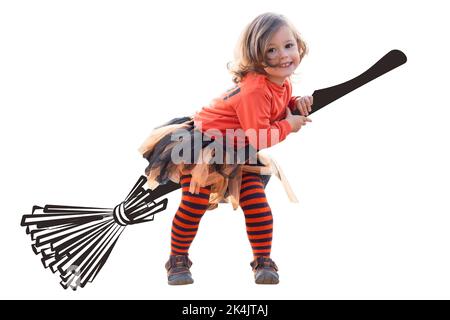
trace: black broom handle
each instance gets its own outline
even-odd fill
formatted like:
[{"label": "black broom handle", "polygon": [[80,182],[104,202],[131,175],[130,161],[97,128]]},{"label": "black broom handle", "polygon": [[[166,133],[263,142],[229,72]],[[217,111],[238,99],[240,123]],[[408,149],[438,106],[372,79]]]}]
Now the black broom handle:
[{"label": "black broom handle", "polygon": [[[403,64],[408,60],[406,56],[401,50],[391,50],[370,68],[358,76],[346,82],[327,88],[317,90],[312,94],[313,98],[312,113],[317,111],[334,101],[354,90]],[[295,109],[292,114],[300,115],[299,109]]]}]

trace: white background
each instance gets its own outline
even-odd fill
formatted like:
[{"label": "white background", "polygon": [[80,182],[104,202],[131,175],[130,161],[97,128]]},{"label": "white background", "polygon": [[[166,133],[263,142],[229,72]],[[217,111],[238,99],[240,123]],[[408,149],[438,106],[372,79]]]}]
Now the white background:
[{"label": "white background", "polygon": [[[228,1],[5,1],[0,4],[0,113],[1,164],[0,169],[1,223],[0,240],[2,252],[0,298],[106,299],[113,298],[135,299],[450,299],[450,216],[449,193],[450,179],[448,77],[448,23],[444,1]],[[232,85],[226,66],[241,31],[254,17],[267,10],[282,13],[292,20],[309,44],[310,52],[300,66],[294,81],[294,94],[301,95],[348,80],[364,71],[391,49],[401,49],[408,57],[408,63],[335,102],[311,117],[314,122],[268,151],[282,166],[300,200],[298,204],[289,203],[279,181],[274,178],[266,189],[275,220],[272,256],[280,268],[280,284],[276,286],[256,286],[250,266],[251,254],[241,209],[234,211],[226,204],[205,215],[190,253],[193,264],[194,286],[168,287],[164,266],[169,254],[171,220],[181,198],[179,191],[169,195],[169,208],[151,223],[128,227],[122,235],[105,266],[93,283],[76,292],[62,290],[57,277],[44,267],[31,250],[29,239],[20,225],[21,215],[31,213],[32,205],[57,204],[112,207],[122,201],[147,165],[136,150],[154,127],[174,117],[192,114]]]}]

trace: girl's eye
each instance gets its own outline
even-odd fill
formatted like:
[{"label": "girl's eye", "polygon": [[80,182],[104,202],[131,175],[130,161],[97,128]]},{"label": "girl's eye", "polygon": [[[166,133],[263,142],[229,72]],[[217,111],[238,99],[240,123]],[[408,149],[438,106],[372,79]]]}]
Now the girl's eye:
[{"label": "girl's eye", "polygon": [[270,48],[268,51],[268,53],[274,53],[275,52],[275,48]]},{"label": "girl's eye", "polygon": [[289,43],[284,47],[289,48],[291,48],[295,45],[293,43]]}]

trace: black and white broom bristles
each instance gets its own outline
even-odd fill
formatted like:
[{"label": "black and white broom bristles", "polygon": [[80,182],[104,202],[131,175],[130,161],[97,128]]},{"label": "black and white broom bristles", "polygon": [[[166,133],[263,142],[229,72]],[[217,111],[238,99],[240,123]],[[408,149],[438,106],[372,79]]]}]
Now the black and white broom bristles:
[{"label": "black and white broom bristles", "polygon": [[30,215],[23,215],[21,225],[26,227],[26,233],[30,235],[32,242],[32,248],[35,254],[41,255],[41,260],[45,268],[49,268],[54,273],[59,274],[62,286],[66,289],[70,287],[75,290],[79,287],[83,287],[89,282],[93,281],[107,260],[119,237],[127,225],[145,222],[153,220],[155,214],[166,209],[167,205],[167,199],[156,202],[151,190],[143,188],[147,177],[141,176],[123,202],[112,209],[106,208],[71,206],[58,205],[34,206]]}]

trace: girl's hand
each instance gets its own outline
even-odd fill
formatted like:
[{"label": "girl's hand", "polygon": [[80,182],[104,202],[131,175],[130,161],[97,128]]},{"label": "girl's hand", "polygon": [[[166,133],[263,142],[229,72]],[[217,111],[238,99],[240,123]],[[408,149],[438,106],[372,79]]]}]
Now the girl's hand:
[{"label": "girl's hand", "polygon": [[286,118],[285,118],[290,124],[292,128],[292,131],[290,132],[298,132],[303,125],[306,125],[307,122],[312,122],[312,120],[304,116],[292,115],[292,113],[289,107],[287,109]]},{"label": "girl's hand", "polygon": [[304,97],[300,97],[296,102],[296,106],[302,116],[308,116],[311,111],[312,111],[311,107],[313,103],[313,97],[311,96],[302,96]]}]

